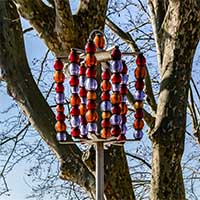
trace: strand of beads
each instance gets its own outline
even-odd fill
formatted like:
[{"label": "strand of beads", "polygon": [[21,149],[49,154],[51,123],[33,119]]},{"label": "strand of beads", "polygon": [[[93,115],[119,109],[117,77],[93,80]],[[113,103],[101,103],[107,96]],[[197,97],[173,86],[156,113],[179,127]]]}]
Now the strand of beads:
[{"label": "strand of beads", "polygon": [[135,85],[136,90],[135,97],[135,102],[134,106],[136,110],[135,113],[135,119],[133,125],[136,131],[135,130],[134,138],[140,140],[143,136],[143,132],[142,130],[144,126],[143,115],[143,103],[145,95],[143,90],[144,86],[144,82],[143,80],[146,76],[147,72],[146,71],[146,60],[143,54],[139,54],[136,59],[136,64],[137,66],[135,70],[135,76],[136,80]]},{"label": "strand of beads", "polygon": [[96,111],[97,106],[96,101],[97,97],[96,92],[98,86],[96,78],[97,72],[96,73],[97,60],[94,54],[95,54],[96,50],[96,47],[93,41],[94,40],[89,40],[86,45],[85,47],[86,55],[85,62],[87,70],[86,71],[86,76],[85,87],[87,91],[87,108],[86,117],[87,123],[88,133],[92,133],[97,134],[97,125],[98,115]]},{"label": "strand of beads", "polygon": [[55,125],[55,129],[57,133],[57,135],[56,136],[58,141],[62,142],[66,141],[66,125],[64,121],[65,121],[64,106],[64,98],[65,100],[64,92],[64,88],[63,83],[65,79],[65,77],[63,73],[63,64],[61,60],[57,59],[54,64],[54,70],[55,68],[54,76],[54,80],[56,84],[55,91],[56,91],[56,95],[55,100],[57,105],[56,108],[57,113],[56,118],[57,121]]},{"label": "strand of beads", "polygon": [[81,103],[79,109],[80,107],[80,114],[81,124],[80,129],[81,137],[86,139],[88,134],[87,127],[87,122],[85,114],[86,114],[87,110],[87,105],[86,107],[87,99],[87,90],[85,88],[86,72],[86,67],[84,62],[81,62],[80,68],[79,85],[79,89],[80,87],[79,94],[81,99]]},{"label": "strand of beads", "polygon": [[121,76],[122,80],[120,86],[120,93],[122,97],[121,104],[120,103],[121,113],[120,112],[122,120],[121,129],[121,133],[118,137],[117,140],[119,141],[126,140],[126,136],[125,136],[127,131],[126,122],[127,120],[126,115],[128,111],[127,102],[126,104],[127,100],[127,96],[128,90],[127,86],[128,78],[128,73],[127,75],[128,70],[127,66],[125,62],[126,61],[122,61],[123,67],[121,72]]},{"label": "strand of beads", "polygon": [[116,46],[111,53],[111,54],[113,61],[112,65],[111,66],[111,70],[112,74],[111,78],[112,84],[112,90],[113,92],[110,99],[113,106],[111,110],[112,114],[112,116],[110,120],[111,122],[112,127],[111,130],[111,135],[117,137],[121,134],[121,127],[120,127],[122,119],[120,114],[121,112],[120,104],[121,102],[120,88],[121,78],[120,72],[121,72],[123,67],[121,59],[121,53],[118,47],[119,46]]},{"label": "strand of beads", "polygon": [[70,77],[69,81],[71,93],[70,103],[71,105],[71,111],[70,109],[71,118],[70,123],[72,128],[71,129],[71,133],[72,137],[77,138],[81,137],[80,136],[80,117],[79,119],[80,112],[79,108],[80,104],[81,101],[78,92],[79,94],[79,64],[78,66],[79,61],[79,57],[75,49],[72,49],[69,56],[69,63],[70,61],[69,70]]}]

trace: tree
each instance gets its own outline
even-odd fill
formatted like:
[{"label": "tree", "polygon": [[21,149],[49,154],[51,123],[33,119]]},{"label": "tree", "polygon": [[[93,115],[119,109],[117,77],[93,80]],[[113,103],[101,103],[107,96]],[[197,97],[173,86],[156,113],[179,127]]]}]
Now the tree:
[{"label": "tree", "polygon": [[[0,17],[1,21],[0,42],[1,46],[0,51],[0,57],[1,79],[6,81],[8,92],[15,100],[28,118],[31,124],[37,131],[55,154],[61,163],[61,178],[75,182],[86,190],[93,198],[95,190],[94,169],[94,155],[91,153],[87,160],[82,160],[82,153],[78,147],[74,145],[73,146],[61,145],[56,141],[54,128],[55,120],[54,114],[47,103],[34,80],[27,62],[23,41],[23,33],[21,27],[17,10],[21,16],[28,20],[33,28],[37,31],[40,37],[51,51],[57,56],[61,56],[69,52],[71,47],[83,48],[89,34],[94,29],[104,30],[105,23],[131,46],[132,50],[136,51],[140,50],[131,36],[122,30],[110,20],[106,16],[108,1],[104,0],[95,1],[91,0],[87,1],[80,1],[79,9],[75,15],[71,14],[69,1],[49,0],[48,5],[39,0],[34,1],[24,0],[7,0],[0,2]],[[169,199],[185,199],[185,193],[182,174],[181,164],[181,160],[184,148],[186,125],[186,112],[193,57],[199,40],[199,22],[200,18],[199,14],[200,6],[198,0],[170,1],[159,1],[149,0],[148,5],[150,12],[156,47],[161,80],[160,84],[160,88],[157,105],[154,97],[149,75],[147,76],[146,83],[147,85],[146,90],[148,103],[155,116],[145,111],[145,119],[150,128],[150,137],[152,144],[152,151],[153,153],[152,164],[151,194],[150,199],[154,200]],[[125,153],[123,147],[111,147],[105,154],[105,167],[106,171],[105,190],[105,199],[135,199]],[[130,92],[129,97],[130,103],[133,104],[134,100]],[[200,133],[197,131],[195,135],[199,140]],[[198,126],[198,119],[196,126]]]}]

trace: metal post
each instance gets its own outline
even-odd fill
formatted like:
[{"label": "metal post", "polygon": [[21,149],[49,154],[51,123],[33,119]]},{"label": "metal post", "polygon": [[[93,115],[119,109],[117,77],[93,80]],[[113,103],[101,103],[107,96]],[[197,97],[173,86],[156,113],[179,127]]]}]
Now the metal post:
[{"label": "metal post", "polygon": [[104,200],[104,170],[104,153],[103,142],[97,142],[96,145],[96,200]]}]

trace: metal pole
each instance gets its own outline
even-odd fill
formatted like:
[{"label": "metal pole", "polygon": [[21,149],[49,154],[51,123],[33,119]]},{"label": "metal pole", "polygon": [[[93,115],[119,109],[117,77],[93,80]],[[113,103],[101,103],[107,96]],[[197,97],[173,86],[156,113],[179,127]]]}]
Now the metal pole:
[{"label": "metal pole", "polygon": [[104,153],[103,142],[97,142],[96,145],[96,200],[104,200],[104,170]]}]

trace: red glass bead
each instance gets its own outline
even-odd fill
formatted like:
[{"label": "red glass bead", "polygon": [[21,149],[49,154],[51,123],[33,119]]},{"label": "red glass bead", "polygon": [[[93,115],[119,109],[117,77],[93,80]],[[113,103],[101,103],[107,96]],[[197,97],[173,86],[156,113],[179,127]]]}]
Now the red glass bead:
[{"label": "red glass bead", "polygon": [[101,95],[101,100],[103,101],[110,100],[110,95],[109,91],[107,92],[103,92]]},{"label": "red glass bead", "polygon": [[86,45],[85,48],[86,53],[94,54],[96,51],[96,47],[95,43],[91,40],[89,40]]},{"label": "red glass bead", "polygon": [[71,86],[78,86],[79,82],[79,80],[78,76],[71,76],[69,80],[70,87]]},{"label": "red glass bead", "polygon": [[136,90],[143,90],[144,86],[144,81],[141,79],[137,79],[135,83],[135,86]]},{"label": "red glass bead", "polygon": [[54,79],[56,83],[63,83],[65,79],[65,76],[62,71],[55,71],[54,74]]},{"label": "red glass bead", "polygon": [[112,59],[115,60],[120,60],[121,58],[121,53],[118,46],[117,46],[112,50],[111,55]]},{"label": "red glass bead", "polygon": [[135,119],[133,125],[136,130],[140,130],[143,129],[144,125],[144,121],[141,119]]},{"label": "red glass bead", "polygon": [[86,73],[86,69],[88,68],[84,67],[86,66],[82,64],[80,67],[79,74],[81,75],[85,75]]},{"label": "red glass bead", "polygon": [[144,66],[146,64],[146,60],[144,56],[142,55],[144,54],[139,54],[136,59],[136,64],[139,66]]},{"label": "red glass bead", "polygon": [[85,115],[84,115],[82,116],[81,116],[80,120],[82,125],[87,125],[87,121]]},{"label": "red glass bead", "polygon": [[111,133],[112,136],[116,137],[120,135],[121,134],[121,130],[119,125],[114,125],[116,126],[112,126]]},{"label": "red glass bead", "polygon": [[111,126],[110,119],[103,119],[101,123],[102,128],[107,128]]},{"label": "red glass bead", "polygon": [[94,111],[97,107],[96,101],[92,100],[88,100],[87,103],[87,109],[91,110],[94,109]]},{"label": "red glass bead", "polygon": [[92,68],[88,68],[86,71],[86,77],[91,78],[96,78],[97,73],[95,67],[90,67]]},{"label": "red glass bead", "polygon": [[73,116],[78,116],[80,113],[79,107],[77,106],[73,106],[70,111],[70,114]]},{"label": "red glass bead", "polygon": [[55,86],[56,93],[63,93],[64,91],[64,87],[62,83],[60,83],[56,84],[56,88]]},{"label": "red glass bead", "polygon": [[71,132],[72,137],[77,138],[81,137],[80,136],[80,129],[78,128],[73,128],[72,127]]},{"label": "red glass bead", "polygon": [[134,115],[135,118],[138,119],[144,118],[143,117],[143,110],[141,109],[136,109],[136,111]]},{"label": "red glass bead", "polygon": [[101,137],[106,139],[107,138],[111,137],[111,129],[109,128],[103,128],[101,131]]},{"label": "red glass bead", "polygon": [[107,80],[103,80],[101,84],[101,89],[103,92],[110,91],[112,87],[111,83],[109,83],[111,82]]},{"label": "red glass bead", "polygon": [[111,76],[109,71],[107,70],[106,70],[102,72],[101,76],[103,80],[109,80]]},{"label": "red glass bead", "polygon": [[56,132],[65,132],[66,130],[66,124],[62,121],[57,121],[55,125],[55,128]]},{"label": "red glass bead", "polygon": [[56,115],[56,120],[59,121],[64,121],[65,120],[65,116],[64,113],[61,112]]},{"label": "red glass bead", "polygon": [[59,60],[59,59],[55,61],[54,65],[54,69],[58,71],[62,70],[64,66],[61,60]]},{"label": "red glass bead", "polygon": [[95,55],[93,54],[87,54],[85,59],[85,63],[87,67],[96,66],[97,64],[97,60]]},{"label": "red glass bead", "polygon": [[80,87],[79,93],[80,97],[86,97],[87,95],[87,91],[84,87]]},{"label": "red glass bead", "polygon": [[114,73],[116,74],[112,74],[111,79],[111,80],[113,84],[117,84],[121,82],[121,77],[120,73]]},{"label": "red glass bead", "polygon": [[71,64],[72,63],[77,63],[78,64],[80,60],[78,55],[76,51],[77,50],[72,49],[70,53],[68,58]]},{"label": "red glass bead", "polygon": [[125,141],[126,140],[126,136],[124,134],[120,134],[117,138],[118,141]]},{"label": "red glass bead", "polygon": [[124,60],[123,62],[122,60],[123,68],[121,72],[123,74],[127,74],[128,70],[127,66]]},{"label": "red glass bead", "polygon": [[125,124],[127,121],[126,115],[121,115],[122,120],[122,124]]},{"label": "red glass bead", "polygon": [[120,94],[122,95],[126,95],[128,93],[128,89],[126,84],[121,84],[120,87]]},{"label": "red glass bead", "polygon": [[119,105],[120,104],[116,104],[112,107],[111,112],[114,114],[120,114],[121,113],[121,109]]},{"label": "red glass bead", "polygon": [[135,78],[138,79],[144,79],[146,77],[147,73],[145,67],[136,67],[134,74],[135,74]]},{"label": "red glass bead", "polygon": [[103,36],[103,35],[98,33],[98,34],[95,35],[94,42],[97,48],[103,49],[105,45],[105,40]]},{"label": "red glass bead", "polygon": [[98,118],[98,115],[96,111],[94,110],[89,110],[86,112],[86,116],[85,114],[88,123],[97,122]]},{"label": "red glass bead", "polygon": [[56,111],[59,112],[64,112],[64,106],[62,105],[57,105],[56,107]]}]

